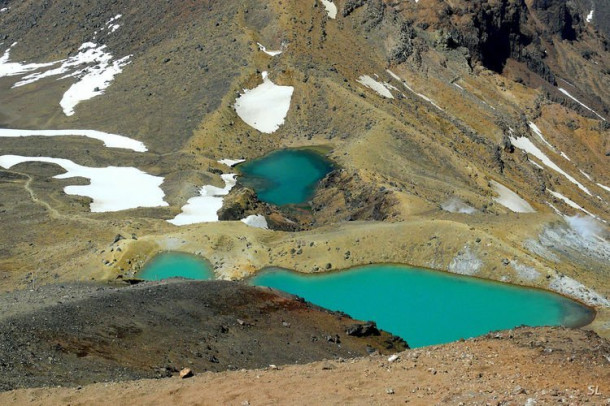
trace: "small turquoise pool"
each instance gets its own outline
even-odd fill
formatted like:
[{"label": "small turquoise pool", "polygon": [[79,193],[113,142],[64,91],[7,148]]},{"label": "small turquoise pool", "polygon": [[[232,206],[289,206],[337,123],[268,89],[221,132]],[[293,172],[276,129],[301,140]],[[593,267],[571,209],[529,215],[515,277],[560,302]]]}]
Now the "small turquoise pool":
[{"label": "small turquoise pool", "polygon": [[331,171],[333,167],[330,161],[316,152],[304,149],[287,149],[274,152],[261,158],[244,163],[237,166],[241,174],[239,181],[243,184],[255,190],[260,200],[277,205],[302,204],[312,197],[318,182]]},{"label": "small turquoise pool", "polygon": [[417,347],[444,343],[485,334],[489,331],[512,328],[520,325],[537,326],[554,326],[559,325],[574,327],[590,324],[594,317],[594,311],[574,301],[550,292],[432,271],[397,265],[371,265],[350,270],[324,274],[306,275],[280,269],[269,269],[251,279],[250,284],[270,287],[294,294],[325,308],[342,311],[357,319],[376,321],[379,327],[405,339],[411,347]]},{"label": "small turquoise pool", "polygon": [[172,252],[170,253],[163,253],[156,256],[150,261],[145,266],[141,271],[136,274],[136,277],[145,280],[159,280],[178,277],[197,280],[209,280],[214,278],[214,274],[211,265],[206,261],[199,257],[187,254]]}]

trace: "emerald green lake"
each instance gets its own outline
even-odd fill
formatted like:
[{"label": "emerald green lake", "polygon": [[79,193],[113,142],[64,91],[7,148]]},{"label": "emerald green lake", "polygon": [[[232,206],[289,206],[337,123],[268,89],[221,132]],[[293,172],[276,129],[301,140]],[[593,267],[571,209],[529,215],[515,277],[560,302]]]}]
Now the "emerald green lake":
[{"label": "emerald green lake", "polygon": [[295,204],[305,203],[312,196],[318,182],[328,173],[332,170],[332,163],[319,154],[308,150],[294,149],[296,150],[280,150],[267,155],[261,158],[244,163],[237,166],[242,175],[238,180],[243,184],[255,190],[260,200],[266,202],[278,205]]},{"label": "emerald green lake", "polygon": [[209,280],[214,278],[214,274],[211,265],[201,258],[186,254],[172,252],[160,254],[156,256],[150,261],[145,266],[141,271],[136,274],[136,277],[145,280],[159,280],[177,277],[199,280]]},{"label": "emerald green lake", "polygon": [[271,287],[294,294],[325,308],[342,311],[357,319],[375,321],[379,327],[403,338],[413,347],[439,344],[481,335],[493,330],[508,329],[521,325],[536,326],[560,326],[577,327],[590,323],[595,315],[592,310],[574,301],[553,293],[466,277],[396,265],[371,265],[350,270],[323,274],[307,275],[279,269],[269,269],[249,280],[252,285]]}]

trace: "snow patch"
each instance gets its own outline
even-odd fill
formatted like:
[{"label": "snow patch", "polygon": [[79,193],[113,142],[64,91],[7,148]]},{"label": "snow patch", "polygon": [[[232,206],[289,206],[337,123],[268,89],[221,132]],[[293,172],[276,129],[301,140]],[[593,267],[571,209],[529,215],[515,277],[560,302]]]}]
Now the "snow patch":
[{"label": "snow patch", "polygon": [[451,261],[448,268],[449,272],[465,275],[475,275],[483,265],[482,261],[472,252],[468,246],[465,246]]},{"label": "snow patch", "polygon": [[592,20],[594,15],[594,9],[592,9],[588,14],[586,17],[587,24],[588,22],[589,24]]},{"label": "snow patch", "polygon": [[367,75],[361,75],[357,82],[371,89],[383,97],[391,99],[395,99],[394,98],[391,92],[384,84],[377,81],[371,77]]},{"label": "snow patch", "polygon": [[494,201],[504,206],[514,212],[521,213],[531,213],[536,212],[529,203],[522,198],[514,192],[505,186],[493,180],[490,181],[490,182],[494,190],[499,196],[493,198]]},{"label": "snow patch", "polygon": [[64,94],[60,104],[66,116],[70,116],[74,114],[74,108],[82,101],[88,100],[103,93],[105,89],[109,87],[115,76],[122,72],[122,68],[129,63],[130,56],[125,57],[111,62],[110,61],[100,62],[95,68],[88,71],[84,70],[80,72],[81,76],[79,81],[71,86]]},{"label": "snow patch", "polygon": [[604,121],[606,121],[606,119],[600,115],[595,111],[586,105],[581,102],[573,96],[566,90],[562,88],[559,88],[560,93],[561,92],[573,100],[578,103],[586,109],[593,113],[597,116]]},{"label": "snow patch", "polygon": [[588,288],[584,285],[576,280],[566,276],[561,275],[553,278],[549,285],[550,289],[562,294],[576,298],[591,306],[610,307],[610,301],[598,293]]},{"label": "snow patch", "polygon": [[268,229],[268,225],[266,219],[263,215],[250,215],[240,221],[252,227],[264,229]]},{"label": "snow patch", "polygon": [[274,56],[276,56],[282,53],[282,51],[281,50],[273,51],[267,50],[265,46],[264,46],[260,43],[257,42],[257,44],[259,48],[259,50],[273,57]]},{"label": "snow patch", "polygon": [[100,168],[85,167],[66,159],[43,157],[28,157],[12,155],[2,155],[0,159],[0,166],[8,169],[15,165],[25,162],[42,162],[55,164],[62,167],[67,172],[53,177],[57,179],[64,179],[76,177],[82,177],[90,180],[90,185],[76,185],[64,187],[65,194],[90,197],[93,201],[90,206],[91,212],[111,212],[142,207],[159,207],[168,205],[164,200],[164,193],[160,186],[165,181],[163,177],[154,176],[132,167],[116,167],[112,166]]},{"label": "snow patch", "polygon": [[245,162],[245,159],[223,159],[218,161],[219,163],[232,167],[240,163]]},{"label": "snow patch", "polygon": [[115,24],[117,23],[115,22],[123,16],[121,14],[117,14],[117,15],[113,17],[106,23],[106,29],[107,27],[110,32],[110,33],[114,33],[120,26],[119,24]]},{"label": "snow patch", "polygon": [[537,158],[546,166],[554,170],[559,173],[565,177],[571,182],[575,184],[582,190],[589,195],[592,195],[588,189],[574,178],[570,175],[564,171],[552,161],[536,146],[531,142],[531,140],[525,137],[516,138],[511,135],[510,140],[513,145],[529,154],[530,154]]},{"label": "snow patch", "polygon": [[110,85],[115,76],[121,72],[123,67],[129,63],[130,55],[114,61],[112,55],[106,51],[106,45],[98,45],[92,42],[86,42],[80,46],[77,54],[64,60],[41,64],[24,64],[8,62],[10,49],[6,51],[4,55],[0,60],[0,76],[9,76],[20,75],[54,65],[61,64],[59,67],[39,72],[30,73],[12,86],[14,88],[32,84],[44,78],[63,75],[57,80],[72,78],[79,79],[64,94],[60,103],[66,116],[73,116],[76,105],[82,101],[88,100],[103,93]]},{"label": "snow patch", "polygon": [[336,17],[337,11],[337,7],[332,1],[328,0],[321,0],[319,1],[323,4],[330,19],[335,19]]},{"label": "snow patch", "polygon": [[5,137],[20,137],[41,136],[45,137],[68,136],[81,136],[102,141],[106,147],[128,149],[138,152],[143,152],[147,151],[146,146],[141,142],[121,135],[113,134],[92,130],[33,130],[11,129],[4,129],[0,128],[0,138]]},{"label": "snow patch", "polygon": [[215,222],[219,221],[217,212],[222,208],[224,198],[236,184],[236,174],[223,174],[221,177],[225,183],[224,189],[210,185],[203,186],[200,190],[200,195],[192,198],[188,200],[186,205],[182,207],[182,212],[168,222],[178,226],[192,224],[207,222]]},{"label": "snow patch", "polygon": [[460,199],[455,197],[448,200],[441,204],[441,208],[446,211],[453,213],[472,214],[478,212],[475,208],[465,203]]},{"label": "snow patch", "polygon": [[245,123],[258,130],[264,133],[274,133],[283,123],[290,107],[291,98],[294,90],[293,86],[279,86],[275,84],[269,79],[266,71],[262,73],[263,83],[255,88],[250,90],[244,89],[244,93],[239,96],[235,103],[235,109],[238,115]]}]

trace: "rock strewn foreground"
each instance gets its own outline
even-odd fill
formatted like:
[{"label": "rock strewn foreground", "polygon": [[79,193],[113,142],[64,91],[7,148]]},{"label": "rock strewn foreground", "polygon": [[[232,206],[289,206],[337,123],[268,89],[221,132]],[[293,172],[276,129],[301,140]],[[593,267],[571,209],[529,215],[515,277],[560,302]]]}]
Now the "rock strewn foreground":
[{"label": "rock strewn foreground", "polygon": [[[232,370],[309,362],[325,359],[360,356],[376,350],[384,352],[404,350],[404,341],[376,329],[374,334],[356,336],[345,333],[357,322],[343,314],[330,312],[276,291],[235,282],[217,281],[198,282],[179,280],[145,283],[127,288],[114,288],[92,285],[70,286],[66,289],[50,286],[31,292],[16,292],[0,297],[0,303],[10,316],[0,316],[0,391],[23,387],[83,385],[98,382],[168,377],[189,366],[194,372]],[[36,296],[44,305],[36,304]]]},{"label": "rock strewn foreground", "polygon": [[386,356],[374,356],[341,362],[325,361],[285,368],[200,374],[186,381],[177,378],[106,384],[97,384],[78,389],[69,388],[31,389],[0,393],[0,403],[38,405],[60,404],[83,405],[108,404],[218,404],[237,405],[286,404],[391,404],[428,405],[434,404],[485,405],[607,404],[610,399],[610,343],[591,332],[558,328],[520,328],[509,332],[492,333],[481,338],[403,352],[398,360],[389,363]]}]

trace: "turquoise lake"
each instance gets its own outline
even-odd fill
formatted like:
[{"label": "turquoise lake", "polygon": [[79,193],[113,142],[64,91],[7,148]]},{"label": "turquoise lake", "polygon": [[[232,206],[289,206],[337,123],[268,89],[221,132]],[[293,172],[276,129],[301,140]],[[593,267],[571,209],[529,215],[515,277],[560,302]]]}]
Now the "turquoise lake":
[{"label": "turquoise lake", "polygon": [[261,158],[244,163],[237,166],[241,174],[239,181],[243,184],[255,190],[260,200],[277,205],[298,204],[305,203],[313,194],[317,183],[333,169],[332,163],[316,152],[302,149],[276,151]]},{"label": "turquoise lake", "polygon": [[398,265],[372,265],[344,271],[323,274],[307,275],[279,269],[269,269],[251,279],[250,284],[270,287],[294,294],[322,307],[345,312],[355,319],[375,321],[379,327],[405,339],[411,347],[417,347],[444,343],[481,335],[493,330],[508,329],[521,325],[536,326],[552,326],[559,325],[574,327],[589,324],[595,316],[594,311],[576,302],[549,292],[448,274],[435,271],[415,269]]},{"label": "turquoise lake", "polygon": [[150,261],[145,266],[141,271],[136,274],[136,277],[145,280],[161,280],[176,277],[180,277],[188,279],[203,280],[209,280],[214,278],[214,274],[211,265],[206,261],[199,257],[193,256],[188,254],[184,254],[172,252],[160,254],[156,256]]}]

